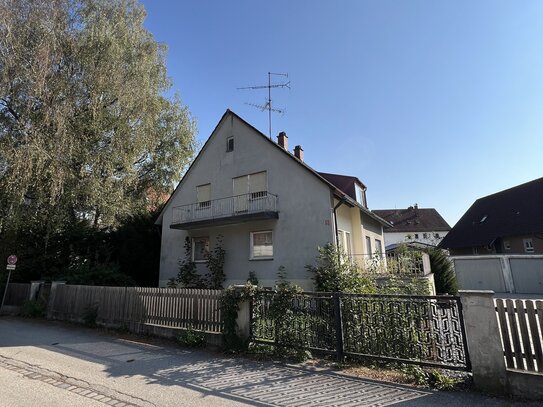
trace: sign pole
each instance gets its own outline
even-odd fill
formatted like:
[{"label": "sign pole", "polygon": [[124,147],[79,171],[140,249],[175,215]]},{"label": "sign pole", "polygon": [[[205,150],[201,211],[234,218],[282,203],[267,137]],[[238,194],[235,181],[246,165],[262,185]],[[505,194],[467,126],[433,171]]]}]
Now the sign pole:
[{"label": "sign pole", "polygon": [[7,292],[10,279],[11,273],[12,270],[10,269],[8,273],[8,275],[4,291],[1,304],[0,307],[0,314],[3,308]]},{"label": "sign pole", "polygon": [[4,304],[9,284],[12,270],[14,270],[16,266],[17,260],[17,256],[13,255],[10,255],[7,260],[7,265],[6,269],[8,270],[8,275],[3,295],[1,304],[0,305],[0,312],[1,312],[4,306]]}]

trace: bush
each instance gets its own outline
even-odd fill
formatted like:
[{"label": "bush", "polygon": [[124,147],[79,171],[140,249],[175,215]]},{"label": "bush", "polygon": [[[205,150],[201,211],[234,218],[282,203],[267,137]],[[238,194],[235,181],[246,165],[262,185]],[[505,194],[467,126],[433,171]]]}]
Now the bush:
[{"label": "bush", "polygon": [[84,324],[90,327],[95,327],[98,315],[99,308],[97,304],[93,305],[90,305],[85,308],[82,314],[82,318],[84,322]]},{"label": "bush", "polygon": [[45,316],[46,314],[47,305],[45,301],[41,299],[35,300],[28,300],[24,301],[19,313],[21,317],[34,318],[40,318]]},{"label": "bush", "polygon": [[456,295],[458,291],[458,284],[452,263],[448,258],[445,251],[438,248],[428,250],[428,254],[430,259],[431,269],[434,274],[435,287],[438,294],[447,294]]},{"label": "bush", "polygon": [[104,286],[118,286],[122,287],[135,285],[135,281],[129,276],[121,272],[118,265],[112,264],[92,264],[85,259],[75,258],[77,259],[72,259],[72,262],[66,274],[59,279],[64,280],[69,284]]},{"label": "bush", "polygon": [[330,243],[318,249],[317,261],[315,266],[311,265],[306,266],[307,271],[313,274],[313,279],[315,283],[316,291],[320,291],[358,293],[376,293],[376,287],[374,281],[368,276],[361,273],[356,264],[351,261],[336,245]]},{"label": "bush", "polygon": [[204,347],[206,344],[206,337],[204,332],[197,331],[192,329],[186,329],[182,333],[178,335],[177,340],[180,343],[185,346],[195,348],[200,347]]}]

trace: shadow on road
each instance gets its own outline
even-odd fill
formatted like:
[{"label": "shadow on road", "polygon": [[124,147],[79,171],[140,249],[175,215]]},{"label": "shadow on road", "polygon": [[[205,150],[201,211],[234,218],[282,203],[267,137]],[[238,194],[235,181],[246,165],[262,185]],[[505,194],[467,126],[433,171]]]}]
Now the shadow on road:
[{"label": "shadow on road", "polygon": [[[69,327],[53,323],[1,318],[0,323],[0,355],[5,347],[33,346],[103,365],[106,372],[110,377],[142,376],[148,384],[158,384],[164,386],[178,386],[194,390],[206,395],[211,395],[255,406],[380,406],[395,405],[405,407],[409,406],[462,405],[481,402],[471,397],[483,397],[478,395],[443,393],[422,390],[400,385],[348,377],[328,369],[284,365],[280,363],[260,362],[239,358],[230,358],[203,351],[191,351],[169,347],[160,347],[96,334],[90,330]],[[9,330],[17,335],[4,335]],[[458,398],[458,404],[450,404]]]}]

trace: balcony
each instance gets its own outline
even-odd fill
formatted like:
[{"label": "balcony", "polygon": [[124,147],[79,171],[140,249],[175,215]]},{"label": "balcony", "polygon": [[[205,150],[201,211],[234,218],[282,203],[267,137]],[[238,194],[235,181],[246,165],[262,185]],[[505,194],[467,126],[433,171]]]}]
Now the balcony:
[{"label": "balcony", "polygon": [[169,228],[187,230],[210,226],[216,226],[239,223],[255,220],[274,219],[278,219],[277,202],[277,196],[266,191],[257,192],[224,198],[174,207],[171,227]]}]

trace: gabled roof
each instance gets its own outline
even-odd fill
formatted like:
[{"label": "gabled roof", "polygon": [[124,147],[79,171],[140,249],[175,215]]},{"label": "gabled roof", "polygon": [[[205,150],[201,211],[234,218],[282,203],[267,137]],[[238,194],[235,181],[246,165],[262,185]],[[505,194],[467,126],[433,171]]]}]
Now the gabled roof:
[{"label": "gabled roof", "polygon": [[195,164],[200,158],[211,140],[223,122],[230,116],[234,117],[250,128],[259,136],[268,142],[273,148],[277,148],[323,182],[328,185],[336,197],[345,201],[346,204],[358,207],[369,216],[385,226],[390,226],[390,224],[361,205],[348,195],[333,184],[304,162],[273,141],[267,136],[229,109],[227,109],[197,155],[185,173],[183,177],[170,197],[164,206],[155,223],[157,225],[163,224],[162,223],[163,214],[169,209],[169,205],[173,198],[178,192],[185,178]]},{"label": "gabled roof", "polygon": [[386,231],[391,232],[420,232],[443,231],[448,231],[452,229],[435,208],[419,208],[416,206],[412,206],[405,209],[393,209],[373,210],[376,214],[386,220],[393,225],[393,228],[387,228]]},{"label": "gabled roof", "polygon": [[478,199],[474,203],[446,236],[440,244],[441,247],[448,248],[473,247],[491,244],[497,238],[530,234],[543,234],[543,177],[530,182]]},{"label": "gabled roof", "polygon": [[357,199],[356,195],[355,184],[359,184],[362,188],[366,188],[365,186],[357,177],[344,175],[319,172],[319,176],[320,175],[339,189],[348,195],[355,200]]}]

